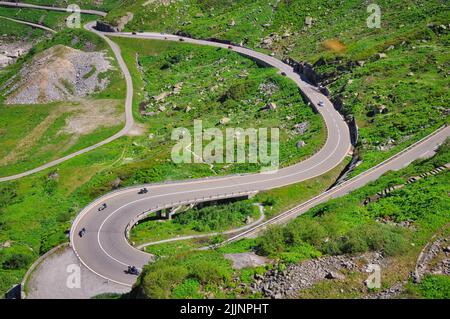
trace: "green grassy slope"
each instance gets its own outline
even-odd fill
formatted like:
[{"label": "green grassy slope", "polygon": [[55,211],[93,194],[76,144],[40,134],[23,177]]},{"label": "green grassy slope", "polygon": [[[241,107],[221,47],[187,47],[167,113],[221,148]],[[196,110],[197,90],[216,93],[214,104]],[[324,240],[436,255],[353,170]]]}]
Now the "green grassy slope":
[{"label": "green grassy slope", "polygon": [[[216,298],[259,297],[249,294],[249,290],[236,285],[241,282],[252,283],[254,274],[264,272],[264,268],[245,269],[238,271],[233,271],[228,260],[223,259],[223,253],[253,251],[270,257],[278,262],[277,268],[283,270],[287,264],[324,255],[355,254],[370,251],[382,251],[386,259],[383,265],[382,290],[400,282],[407,281],[421,250],[436,232],[446,225],[450,219],[450,200],[448,196],[448,171],[437,175],[431,175],[366,206],[362,204],[365,198],[389,186],[404,183],[406,179],[450,162],[450,144],[448,140],[433,159],[418,161],[397,172],[389,172],[376,181],[344,197],[332,200],[316,207],[283,227],[279,226],[272,228],[259,238],[242,240],[224,247],[216,251],[188,252],[190,244],[155,247],[153,251],[168,256],[146,266],[131,296],[153,298],[179,298],[182,291],[185,298]],[[345,280],[322,282],[300,293],[301,298],[341,298],[370,296],[373,291],[369,291],[363,283],[367,276],[363,273],[349,272]],[[418,287],[412,285],[403,294],[408,297],[445,298],[448,294],[448,280],[444,278],[434,278],[430,277]],[[408,228],[395,224],[406,220],[410,221],[412,226]],[[379,220],[388,220],[387,225]]]},{"label": "green grassy slope", "polygon": [[[67,240],[66,233],[71,221],[82,208],[96,197],[114,189],[119,181],[119,187],[141,183],[209,176],[213,174],[207,165],[176,165],[169,161],[171,147],[169,130],[153,119],[139,118],[144,130],[142,136],[126,136],[94,151],[75,158],[52,169],[15,181],[0,184],[0,243],[8,246],[0,250],[0,269],[0,291],[3,291],[19,281],[32,261],[45,252],[60,243]],[[277,97],[279,108],[276,112],[265,114],[250,108],[250,117],[240,121],[246,125],[258,120],[274,116],[281,122],[287,114],[291,113],[301,119],[306,118],[311,121],[311,129],[318,127],[319,129],[310,133],[311,145],[323,141],[321,118],[302,102],[297,88],[269,69],[259,68],[247,59],[224,51],[216,51],[210,48],[199,48],[176,43],[164,45],[155,42],[145,41],[122,47],[124,57],[132,72],[135,83],[137,101],[144,101],[146,91],[151,92],[162,89],[168,89],[182,77],[191,78],[179,95],[171,96],[171,102],[184,105],[187,95],[198,110],[187,118],[184,111],[168,110],[173,123],[168,124],[174,125],[189,123],[200,113],[205,111],[211,105],[195,101],[201,98],[200,91],[211,84],[209,65],[215,72],[225,68],[223,87],[212,96],[211,122],[215,123],[226,111],[221,109],[221,105],[215,102],[217,97],[235,84],[245,80],[237,76],[246,68],[257,88],[266,75],[280,85]],[[79,34],[74,31],[66,31],[58,34],[48,45],[71,42],[75,34],[81,40],[76,44],[76,48],[83,48],[90,35],[83,32]],[[173,66],[186,68],[183,73],[171,72],[158,69],[168,56],[186,57],[186,54],[192,54],[192,59]],[[100,96],[111,99],[123,96],[123,88],[120,81],[115,81],[113,86]],[[136,67],[136,50],[141,46],[139,50],[145,71],[144,76],[140,75]],[[33,113],[26,111],[23,119],[29,126],[34,124],[27,121]],[[45,116],[45,107],[32,119],[37,122],[40,116]],[[223,66],[210,66],[218,58],[222,58]],[[339,172],[335,171],[327,180],[327,185],[332,182]],[[56,172],[60,176],[52,179],[48,177],[50,172]],[[159,118],[160,122],[168,123],[161,114]],[[149,140],[149,133],[155,133],[155,138]],[[249,92],[243,98],[254,98]],[[314,183],[313,188],[319,190],[320,185]],[[9,261],[22,260],[16,264]],[[292,126],[286,126],[286,131],[290,130]],[[142,79],[150,80],[147,85]],[[15,120],[18,127],[20,118]],[[225,168],[221,173],[228,173]],[[199,76],[196,81],[194,74]],[[99,43],[98,49],[103,48]],[[241,120],[236,116],[235,121]],[[135,105],[136,112],[139,105]]]},{"label": "green grassy slope", "polygon": [[[289,57],[299,61],[306,61],[313,63],[321,81],[329,87],[333,98],[346,114],[355,116],[360,129],[359,154],[364,161],[357,171],[366,169],[448,121],[449,87],[448,71],[450,64],[448,49],[450,19],[446,1],[439,0],[377,1],[381,9],[381,28],[367,28],[366,21],[370,14],[366,11],[369,3],[356,0],[335,1],[331,0],[287,0],[277,1],[267,0],[249,1],[245,0],[209,1],[185,0],[163,5],[159,0],[144,5],[145,1],[125,1],[121,7],[111,11],[106,20],[113,21],[128,12],[134,12],[134,19],[126,25],[127,30],[141,31],[184,32],[194,37],[227,39],[246,46],[267,52],[273,51],[280,58]],[[384,107],[387,114],[379,114],[378,110]],[[309,16],[313,19],[310,27],[306,23]],[[265,46],[264,39],[270,39],[271,44]],[[378,53],[384,53],[385,57],[378,59]]]},{"label": "green grassy slope", "polygon": [[[58,133],[65,125],[65,119],[71,114],[79,114],[79,111],[72,110],[80,103],[68,103],[60,102],[43,105],[7,105],[3,103],[5,96],[0,94],[0,107],[2,133],[0,139],[3,147],[0,153],[2,157],[7,155],[20,143],[28,137],[32,143],[23,153],[14,161],[3,164],[0,168],[0,176],[6,176],[36,167],[47,161],[61,157],[100,141],[120,130],[122,126],[119,119],[116,125],[104,127],[100,127],[93,133],[82,135],[73,142],[71,134],[62,134]],[[27,55],[22,57],[14,64],[4,69],[0,76],[0,82],[5,83],[10,79],[39,52],[60,44],[83,50],[109,51],[109,47],[98,37],[86,31],[74,29],[62,31],[49,40],[38,43]],[[114,59],[113,62],[114,70],[108,71],[106,75],[110,78],[110,83],[104,91],[92,95],[85,104],[97,101],[101,104],[108,100],[109,106],[115,109],[121,119],[123,110],[123,100],[125,93],[125,86],[123,78]],[[33,130],[46,121],[50,121],[45,130],[34,136]],[[108,56],[112,57],[112,52],[109,52]],[[4,90],[1,94],[7,92],[5,87]],[[33,141],[35,137],[39,138]]]},{"label": "green grassy slope", "polygon": [[[170,137],[173,128],[184,127],[192,131],[194,120],[203,120],[203,128],[217,128],[224,132],[227,126],[219,123],[223,117],[230,118],[229,127],[256,128],[280,127],[280,163],[284,166],[310,155],[322,145],[325,135],[322,121],[319,115],[314,113],[311,108],[305,105],[297,88],[293,82],[277,74],[274,69],[258,67],[254,62],[230,51],[178,43],[168,43],[157,41],[139,41],[127,39],[113,39],[121,46],[124,57],[132,73],[135,90],[134,112],[136,118],[146,126],[158,144],[159,153],[170,160],[168,152],[175,143]],[[216,174],[232,173],[257,170],[263,165],[239,164],[225,165],[216,163],[213,168]],[[309,121],[309,129],[302,135],[292,134],[293,125],[305,121]],[[167,96],[163,102],[156,102],[153,97],[165,92],[172,92],[174,87],[182,83],[180,93]],[[260,110],[272,101],[278,105],[276,110]],[[202,165],[183,165],[185,171],[194,170]],[[307,143],[303,148],[297,148],[296,143],[301,139]],[[151,116],[142,116],[139,111],[159,113]],[[136,59],[138,55],[141,71],[137,70]],[[267,90],[263,86],[269,86],[273,89]],[[162,106],[164,111],[158,112]]]},{"label": "green grassy slope", "polygon": [[[0,16],[2,16],[34,23],[43,25],[55,30],[61,30],[66,28],[66,24],[65,20],[69,15],[69,13],[49,11],[42,10],[28,9],[20,9],[5,7],[0,7]],[[89,21],[95,20],[97,18],[94,16],[81,14],[81,23],[83,24]]]},{"label": "green grassy slope", "polygon": [[5,19],[0,18],[0,21],[2,25],[2,30],[0,36],[7,38],[9,40],[17,40],[22,39],[33,40],[40,37],[44,35],[45,31],[21,24]]},{"label": "green grassy slope", "polygon": [[91,9],[103,11],[108,11],[121,5],[125,1],[119,0],[75,0],[68,2],[64,0],[24,0],[20,2],[39,5],[59,7],[65,7],[69,4],[74,4],[78,5],[83,9]]}]

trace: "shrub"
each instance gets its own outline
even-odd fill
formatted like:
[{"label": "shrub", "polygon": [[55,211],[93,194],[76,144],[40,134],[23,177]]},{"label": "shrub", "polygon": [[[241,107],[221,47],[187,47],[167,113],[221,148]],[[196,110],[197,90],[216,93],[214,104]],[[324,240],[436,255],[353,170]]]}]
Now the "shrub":
[{"label": "shrub", "polygon": [[215,206],[209,206],[191,209],[174,217],[174,222],[183,225],[189,225],[195,230],[200,232],[222,230],[230,227],[231,226],[239,226],[243,224],[247,216],[252,216],[255,211],[255,208],[250,201],[244,201],[242,202],[237,202]]},{"label": "shrub", "polygon": [[2,268],[7,270],[23,268],[27,266],[31,259],[29,255],[27,255],[19,253],[13,253],[5,259],[2,263]]},{"label": "shrub", "polygon": [[273,196],[269,195],[267,196],[266,196],[262,202],[262,205],[265,206],[274,206],[276,204],[276,200]]},{"label": "shrub", "polygon": [[197,298],[201,298],[201,296],[199,292],[200,285],[198,281],[194,279],[186,279],[184,282],[174,288],[172,294],[172,298],[179,299]]},{"label": "shrub", "polygon": [[300,243],[295,246],[291,247],[288,252],[282,252],[280,255],[281,260],[286,263],[296,263],[302,260],[319,257],[322,255],[321,252],[316,249],[312,246],[306,243]]},{"label": "shrub", "polygon": [[306,242],[312,245],[316,246],[322,243],[325,238],[327,234],[325,228],[318,222],[314,220],[310,219],[305,219],[300,222],[291,224],[287,228],[287,235],[288,237],[287,242],[292,245],[299,243]]},{"label": "shrub", "polygon": [[153,264],[149,267],[145,269],[145,275],[144,273],[142,284],[145,295],[149,298],[160,299],[166,299],[170,297],[172,289],[178,284],[179,284],[188,276],[188,271],[186,267],[175,265],[177,266],[170,265],[170,259],[166,260],[162,260]]},{"label": "shrub", "polygon": [[450,299],[450,277],[443,275],[426,275],[418,285],[410,285],[409,288],[410,291],[413,292],[421,297],[429,299]]},{"label": "shrub", "polygon": [[275,255],[285,250],[285,246],[283,230],[281,227],[273,227],[266,231],[263,236],[259,237],[257,240],[257,250],[259,254],[270,256]]},{"label": "shrub", "polygon": [[190,276],[197,279],[202,283],[218,283],[224,280],[228,280],[231,277],[228,269],[227,269],[222,265],[217,263],[214,259],[209,260],[205,258],[204,260],[200,260],[192,264],[192,267],[190,267]]}]

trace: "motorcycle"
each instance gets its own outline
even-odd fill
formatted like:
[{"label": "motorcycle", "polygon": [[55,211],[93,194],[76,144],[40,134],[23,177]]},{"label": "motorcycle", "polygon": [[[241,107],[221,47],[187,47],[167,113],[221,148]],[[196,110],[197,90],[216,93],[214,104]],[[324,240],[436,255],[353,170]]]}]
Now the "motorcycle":
[{"label": "motorcycle", "polygon": [[137,193],[140,195],[148,193],[148,189],[147,188],[143,188]]},{"label": "motorcycle", "polygon": [[80,233],[78,233],[80,238],[82,238],[86,231],[86,230],[87,229],[83,228],[78,232]]},{"label": "motorcycle", "polygon": [[138,269],[134,266],[128,266],[127,271],[126,269],[125,273],[138,276],[140,273]]}]

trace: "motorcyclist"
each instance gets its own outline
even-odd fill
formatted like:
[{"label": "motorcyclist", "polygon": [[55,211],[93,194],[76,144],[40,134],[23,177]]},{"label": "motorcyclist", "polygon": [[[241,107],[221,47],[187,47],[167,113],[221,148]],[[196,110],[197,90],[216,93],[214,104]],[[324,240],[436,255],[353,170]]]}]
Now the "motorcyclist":
[{"label": "motorcyclist", "polygon": [[80,235],[78,236],[82,238],[86,231],[87,230],[83,227],[79,232],[78,234]]},{"label": "motorcyclist", "polygon": [[140,194],[145,194],[149,191],[148,190],[147,188],[144,188],[140,189],[141,190],[137,193]]}]

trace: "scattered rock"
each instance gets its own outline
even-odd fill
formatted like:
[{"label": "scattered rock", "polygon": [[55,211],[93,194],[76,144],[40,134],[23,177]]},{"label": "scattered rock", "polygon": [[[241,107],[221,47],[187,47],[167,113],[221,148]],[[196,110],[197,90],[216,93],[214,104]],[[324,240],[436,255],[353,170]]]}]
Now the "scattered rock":
[{"label": "scattered rock", "polygon": [[341,279],[346,278],[338,271],[342,269],[347,269],[351,271],[358,270],[358,265],[363,257],[360,256],[352,257],[341,255],[343,256],[330,256],[309,260],[296,264],[291,264],[283,271],[279,271],[275,268],[266,272],[264,276],[258,275],[254,277],[255,281],[250,286],[250,291],[254,293],[261,293],[265,296],[271,298],[296,298],[298,294],[299,290],[311,287],[315,284],[328,278],[333,279]]},{"label": "scattered rock", "polygon": [[183,86],[184,82],[180,82],[176,84],[175,83],[173,90],[173,94],[178,94],[180,93]]},{"label": "scattered rock", "polygon": [[384,114],[388,113],[388,108],[384,105],[381,105],[377,106],[377,108],[380,114]]},{"label": "scattered rock", "polygon": [[54,171],[48,174],[48,179],[53,180],[55,180],[59,178],[59,175],[57,171]]},{"label": "scattered rock", "polygon": [[310,125],[308,121],[303,121],[305,122],[298,123],[293,126],[293,129],[296,134],[303,135],[308,129]]},{"label": "scattered rock", "polygon": [[12,242],[8,240],[8,241],[5,242],[0,245],[2,248],[7,248],[11,247],[11,244]]},{"label": "scattered rock", "polygon": [[231,121],[230,118],[227,117],[223,117],[219,122],[221,123],[219,124],[225,125],[229,123]]},{"label": "scattered rock", "polygon": [[20,80],[15,83],[8,88],[6,104],[44,104],[56,101],[73,101],[105,88],[109,81],[107,77],[100,78],[99,75],[106,72],[112,68],[111,62],[106,56],[106,52],[85,52],[61,45],[57,45],[38,54],[20,70]]},{"label": "scattered rock", "polygon": [[390,299],[398,297],[403,291],[404,289],[404,283],[398,283],[396,284],[395,284],[391,287],[375,294],[369,295],[371,296],[366,297],[366,299]]},{"label": "scattered rock", "polygon": [[111,187],[114,189],[116,189],[120,187],[122,180],[120,178],[116,178],[111,184]]},{"label": "scattered rock", "polygon": [[260,93],[267,97],[270,97],[279,90],[279,89],[278,85],[272,82],[264,82],[259,85],[259,89]]},{"label": "scattered rock", "polygon": [[261,42],[261,43],[263,46],[264,47],[268,48],[272,46],[273,42],[272,38],[268,37],[269,38],[264,38]]},{"label": "scattered rock", "polygon": [[306,18],[305,16],[305,20],[304,22],[307,27],[311,27],[314,21],[314,20],[311,16],[307,16]]},{"label": "scattered rock", "polygon": [[170,95],[170,92],[163,92],[158,95],[154,96],[153,95],[153,99],[157,102],[164,102],[166,98]]},{"label": "scattered rock", "polygon": [[13,63],[13,58],[10,57],[2,54],[0,54],[0,69],[5,67]]},{"label": "scattered rock", "polygon": [[277,107],[276,103],[272,102],[271,102],[267,105],[270,110],[276,110],[277,108]]},{"label": "scattered rock", "polygon": [[251,216],[247,216],[245,219],[245,224],[248,225],[254,222],[254,220]]},{"label": "scattered rock", "polygon": [[340,280],[345,279],[345,276],[343,274],[333,271],[328,272],[325,276],[326,279],[336,279]]},{"label": "scattered rock", "polygon": [[303,140],[299,140],[301,141],[297,142],[296,147],[300,149],[301,148],[305,146],[306,144]]},{"label": "scattered rock", "polygon": [[116,29],[119,33],[120,32],[124,29],[127,24],[133,20],[133,13],[129,12],[128,11],[126,15],[119,18],[117,22],[117,26]]}]

